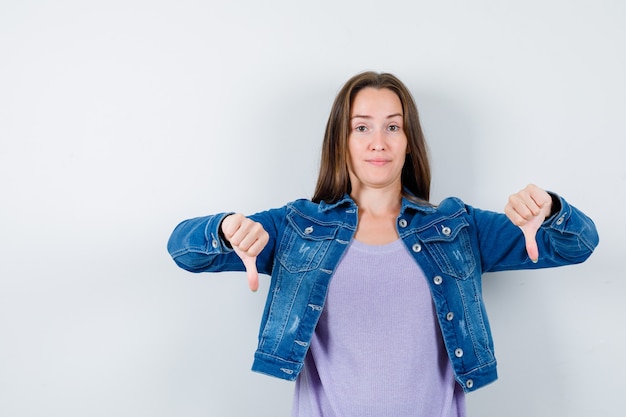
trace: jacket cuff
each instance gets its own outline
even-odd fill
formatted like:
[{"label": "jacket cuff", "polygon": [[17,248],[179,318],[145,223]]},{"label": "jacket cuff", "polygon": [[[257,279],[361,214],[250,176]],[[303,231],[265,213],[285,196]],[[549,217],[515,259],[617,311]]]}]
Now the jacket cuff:
[{"label": "jacket cuff", "polygon": [[223,236],[221,232],[221,225],[223,220],[228,216],[235,213],[230,212],[228,213],[221,213],[211,217],[211,218],[207,223],[205,230],[205,236],[208,244],[207,251],[208,254],[221,253],[228,253],[233,251],[232,247]]},{"label": "jacket cuff", "polygon": [[[571,215],[572,211],[570,206],[565,199],[554,193],[550,192],[549,193],[553,200],[553,214],[549,217],[544,220],[543,225],[544,227],[548,227],[561,233],[565,231],[567,222]],[[555,208],[555,203],[558,205]]]}]

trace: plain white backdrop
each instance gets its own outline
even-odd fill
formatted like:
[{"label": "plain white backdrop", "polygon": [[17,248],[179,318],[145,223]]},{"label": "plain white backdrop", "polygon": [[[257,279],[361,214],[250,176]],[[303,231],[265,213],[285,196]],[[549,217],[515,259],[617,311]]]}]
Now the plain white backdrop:
[{"label": "plain white backdrop", "polygon": [[331,101],[344,81],[361,70],[389,71],[400,77],[414,93],[429,143],[433,166],[433,203],[452,194],[479,208],[502,210],[508,195],[533,182],[561,194],[596,220],[602,242],[594,255],[583,265],[536,272],[513,272],[485,276],[485,295],[494,333],[501,379],[468,397],[469,416],[617,416],[623,414],[625,315],[624,233],[623,209],[626,205],[626,55],[626,4],[620,0],[434,1],[298,1],[126,0],[88,1],[1,0],[0,7],[0,409],[1,417],[168,416],[289,416],[293,384],[249,372],[268,279],[257,294],[249,293],[244,274],[194,275],[176,268],[164,248],[173,226],[186,218],[227,210],[250,213],[313,194],[322,136]]}]

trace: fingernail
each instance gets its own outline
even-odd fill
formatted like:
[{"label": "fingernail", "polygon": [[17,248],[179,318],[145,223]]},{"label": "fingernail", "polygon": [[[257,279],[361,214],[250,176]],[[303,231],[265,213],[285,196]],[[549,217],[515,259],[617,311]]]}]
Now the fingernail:
[{"label": "fingernail", "polygon": [[531,259],[532,262],[536,264],[538,261],[538,259]]}]

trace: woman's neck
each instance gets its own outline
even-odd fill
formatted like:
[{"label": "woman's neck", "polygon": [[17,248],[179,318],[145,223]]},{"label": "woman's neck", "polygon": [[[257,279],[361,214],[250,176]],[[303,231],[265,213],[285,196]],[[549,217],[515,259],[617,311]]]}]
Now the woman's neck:
[{"label": "woman's neck", "polygon": [[356,232],[354,238],[361,242],[374,245],[380,245],[390,243],[398,239],[398,233],[396,227],[396,221],[401,209],[401,195],[399,190],[374,190],[376,189],[352,193],[351,196],[358,206],[359,219]]},{"label": "woman's neck", "polygon": [[398,216],[401,208],[402,196],[399,188],[393,187],[395,188],[383,189],[366,189],[354,190],[350,195],[359,208],[359,212],[367,212],[375,216],[385,216],[392,214]]}]

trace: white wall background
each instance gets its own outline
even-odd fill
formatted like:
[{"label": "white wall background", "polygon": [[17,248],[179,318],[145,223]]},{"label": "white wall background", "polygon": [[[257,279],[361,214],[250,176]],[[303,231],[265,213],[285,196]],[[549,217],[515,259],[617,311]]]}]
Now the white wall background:
[{"label": "white wall background", "polygon": [[498,274],[486,277],[485,290],[500,363],[500,381],[468,397],[470,416],[617,416],[623,414],[625,272],[617,266],[625,251],[623,209],[626,205],[626,55],[626,4],[620,0],[432,1],[296,1],[127,0],[87,1],[2,0],[0,7],[0,409],[1,417],[44,416],[288,416],[293,385],[249,372],[268,280],[257,294],[249,293],[243,274],[193,275],[177,269],[164,248],[171,229],[182,219],[228,209],[249,213],[313,194],[324,124],[335,93],[350,76],[365,69],[394,72],[409,85],[416,97],[431,148],[434,168],[433,202],[453,194],[478,207],[501,210],[508,196],[531,181],[561,193],[596,220],[602,238],[599,249],[585,265],[546,271]]}]

